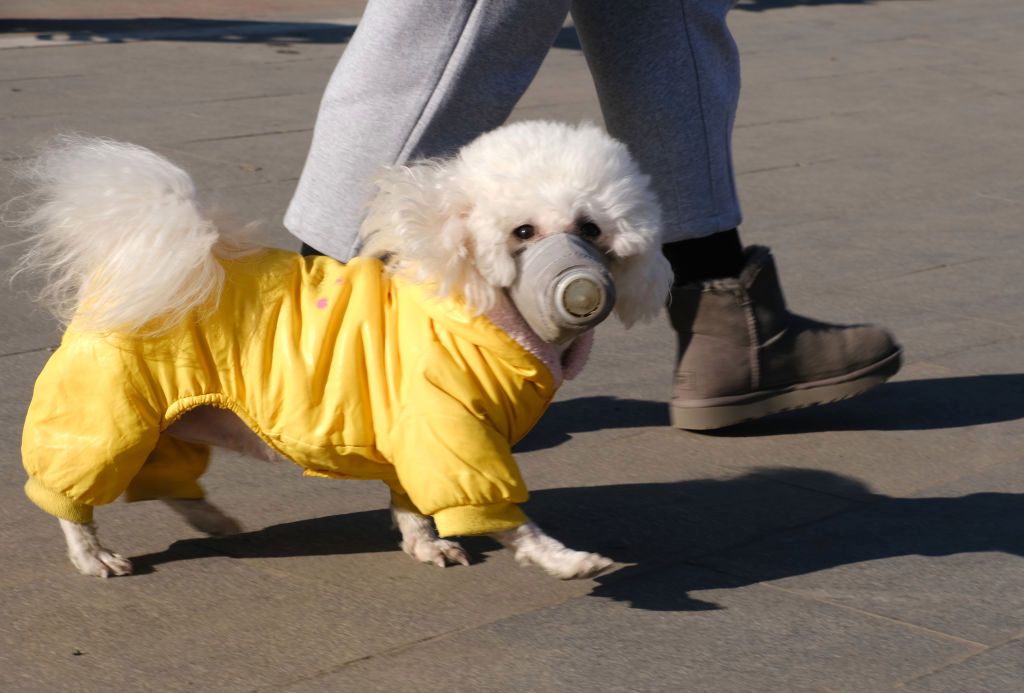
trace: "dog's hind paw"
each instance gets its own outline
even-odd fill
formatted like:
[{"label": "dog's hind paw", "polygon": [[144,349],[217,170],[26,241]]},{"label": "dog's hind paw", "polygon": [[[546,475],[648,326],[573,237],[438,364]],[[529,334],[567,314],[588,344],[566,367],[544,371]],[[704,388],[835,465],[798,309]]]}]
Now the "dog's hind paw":
[{"label": "dog's hind paw", "polygon": [[204,499],[177,499],[167,498],[162,501],[185,519],[191,527],[210,536],[226,536],[236,534],[242,531],[239,523],[208,501]]},{"label": "dog's hind paw", "polygon": [[458,543],[448,540],[437,538],[428,538],[418,537],[414,539],[403,540],[401,547],[404,552],[418,561],[435,565],[442,568],[455,564],[470,566],[468,556],[464,550]]},{"label": "dog's hind paw", "polygon": [[123,576],[132,574],[132,565],[130,560],[116,553],[101,548],[95,553],[73,553],[69,554],[71,561],[81,574],[105,578],[113,576]]},{"label": "dog's hind paw", "polygon": [[458,543],[439,538],[430,518],[409,510],[392,506],[391,511],[395,526],[400,530],[402,537],[400,546],[405,553],[418,561],[443,567],[454,564],[470,565],[468,556]]},{"label": "dog's hind paw", "polygon": [[132,573],[132,565],[130,560],[105,548],[100,544],[93,524],[80,524],[61,519],[59,522],[66,539],[69,559],[81,574],[106,578],[112,576],[128,575]]}]

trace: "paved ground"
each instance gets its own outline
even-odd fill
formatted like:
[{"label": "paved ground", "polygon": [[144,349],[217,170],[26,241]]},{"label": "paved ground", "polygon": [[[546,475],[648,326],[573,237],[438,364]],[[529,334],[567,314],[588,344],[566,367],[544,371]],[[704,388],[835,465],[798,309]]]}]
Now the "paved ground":
[{"label": "paved ground", "polygon": [[[251,531],[222,542],[195,537],[162,507],[117,505],[98,513],[107,541],[136,559],[141,575],[106,581],[77,577],[65,560],[56,525],[21,497],[20,427],[35,375],[59,337],[52,322],[4,282],[0,292],[0,690],[561,690],[828,690],[1007,691],[1024,689],[1024,302],[1020,216],[1024,211],[1024,42],[1024,8],[1018,0],[745,1],[731,20],[745,56],[745,87],[735,145],[747,240],[774,246],[791,303],[799,310],[837,321],[875,320],[893,327],[906,348],[907,366],[893,383],[855,401],[780,417],[717,435],[686,434],[666,428],[672,336],[660,322],[631,335],[603,326],[593,366],[567,388],[518,456],[534,490],[529,512],[567,542],[611,554],[622,567],[599,580],[562,583],[520,568],[488,541],[467,541],[481,562],[444,571],[415,564],[395,549],[381,490],[370,484],[303,480],[295,470],[226,459],[209,474],[211,493]],[[162,3],[158,21],[144,2],[6,1],[0,43],[0,156],[10,165],[53,132],[73,130],[125,139],[157,148],[192,169],[203,188],[245,218],[263,218],[275,243],[292,243],[278,224],[304,159],[320,92],[361,11],[359,2],[304,2]],[[565,39],[552,53],[514,117],[600,118],[581,54]],[[0,178],[0,198],[17,192],[6,169]],[[4,268],[18,251],[0,250]]]}]

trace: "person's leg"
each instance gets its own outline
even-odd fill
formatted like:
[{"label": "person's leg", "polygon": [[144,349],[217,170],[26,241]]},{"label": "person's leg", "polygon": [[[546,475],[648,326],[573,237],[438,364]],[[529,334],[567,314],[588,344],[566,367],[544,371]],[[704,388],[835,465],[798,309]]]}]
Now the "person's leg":
[{"label": "person's leg", "polygon": [[568,0],[462,0],[454,2],[371,0],[361,21],[332,78],[323,97],[308,158],[285,219],[285,227],[306,244],[305,252],[321,251],[345,262],[358,252],[358,228],[373,188],[373,177],[380,168],[415,158],[449,155],[481,133],[501,125],[531,81],[561,27],[568,10]]},{"label": "person's leg", "polygon": [[575,0],[571,12],[597,89],[607,131],[626,145],[651,179],[664,209],[665,242],[697,238],[737,228],[742,218],[732,171],[731,136],[740,88],[738,51],[724,20],[733,0],[651,0],[641,3],[624,3],[617,0]]},{"label": "person's leg", "polygon": [[743,248],[737,229],[741,217],[731,160],[731,134],[740,88],[738,52],[724,21],[732,0],[653,0],[643,3],[621,3],[614,0],[576,0],[571,11],[597,88],[609,132],[625,141],[651,179],[665,209],[665,253],[677,277],[669,305],[669,317],[680,339],[672,409],[673,424],[684,429],[715,429],[788,409],[828,402],[857,394],[889,378],[900,366],[900,351],[886,331],[870,326],[845,327],[818,322],[788,313],[771,255],[765,248]]}]

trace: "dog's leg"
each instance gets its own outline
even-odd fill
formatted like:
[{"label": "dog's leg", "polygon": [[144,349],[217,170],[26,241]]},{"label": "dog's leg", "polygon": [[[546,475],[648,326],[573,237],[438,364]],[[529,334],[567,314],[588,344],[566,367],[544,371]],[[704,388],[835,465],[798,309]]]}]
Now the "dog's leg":
[{"label": "dog's leg", "polygon": [[536,565],[551,575],[563,579],[586,578],[596,576],[612,566],[613,561],[598,554],[572,550],[546,534],[532,522],[528,522],[513,529],[491,535],[503,545],[513,551],[516,561],[521,565]]},{"label": "dog's leg", "polygon": [[106,578],[112,575],[127,575],[132,573],[131,561],[103,547],[99,542],[94,524],[80,524],[61,519],[59,521],[67,543],[69,559],[81,574]]},{"label": "dog's leg", "polygon": [[237,521],[224,513],[216,506],[204,499],[181,499],[165,498],[161,500],[173,510],[183,517],[190,526],[199,531],[211,536],[223,536],[241,533],[241,527]]},{"label": "dog's leg", "polygon": [[400,546],[404,552],[420,562],[429,563],[442,567],[456,563],[469,566],[468,556],[458,543],[439,538],[430,518],[411,511],[392,506],[391,510],[394,523],[401,533],[402,539]]}]

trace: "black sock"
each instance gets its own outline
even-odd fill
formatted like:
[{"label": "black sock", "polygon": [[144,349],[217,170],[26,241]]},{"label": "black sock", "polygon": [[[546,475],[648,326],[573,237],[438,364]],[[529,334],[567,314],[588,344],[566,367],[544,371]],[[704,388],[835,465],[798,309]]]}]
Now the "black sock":
[{"label": "black sock", "polygon": [[300,250],[300,254],[305,257],[310,256],[321,256],[325,254],[319,251],[305,243],[303,243]]},{"label": "black sock", "polygon": [[715,233],[709,236],[664,244],[662,249],[674,272],[676,284],[728,277],[737,277],[745,264],[745,257],[737,228]]}]

